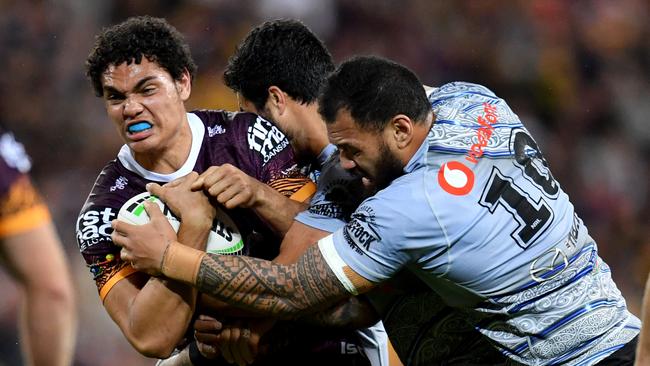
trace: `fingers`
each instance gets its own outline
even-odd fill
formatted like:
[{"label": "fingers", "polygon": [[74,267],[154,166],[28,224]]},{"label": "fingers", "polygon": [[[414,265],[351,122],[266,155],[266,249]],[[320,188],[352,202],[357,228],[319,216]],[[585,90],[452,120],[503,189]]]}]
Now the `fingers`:
[{"label": "fingers", "polygon": [[163,199],[165,189],[160,185],[156,183],[149,183],[145,186],[147,191],[153,195],[154,195]]},{"label": "fingers", "polygon": [[219,352],[218,347],[214,346],[210,344],[206,344],[199,341],[197,341],[197,347],[200,353],[206,358],[211,359],[215,359],[218,355],[219,357]]},{"label": "fingers", "polygon": [[196,331],[207,332],[219,332],[222,328],[222,323],[212,317],[205,315],[200,315],[198,319],[194,323],[194,328]]},{"label": "fingers", "polygon": [[251,333],[250,328],[245,327],[240,330],[240,336],[235,349],[233,353],[238,364],[242,365],[251,364],[254,359],[254,354],[251,349],[250,341]]},{"label": "fingers", "polygon": [[150,201],[144,201],[143,204],[145,210],[149,216],[151,220],[158,219],[162,219],[167,220],[160,209],[159,205]]},{"label": "fingers", "polygon": [[200,315],[198,319],[194,323],[194,328],[195,332],[194,335],[196,340],[200,342],[208,344],[213,345],[217,343],[219,339],[219,335],[222,329],[222,323],[211,317],[203,315]]},{"label": "fingers", "polygon": [[219,337],[219,347],[221,351],[222,357],[229,363],[234,363],[234,358],[232,354],[230,345],[232,336],[231,338],[232,329],[228,327],[228,328],[223,329]]},{"label": "fingers", "polygon": [[197,177],[192,183],[190,187],[191,190],[195,191],[204,189],[204,187],[209,187],[209,185],[205,182],[208,177],[213,177],[210,179],[216,179],[216,180],[220,179],[218,175],[219,173],[219,166],[211,166]]}]

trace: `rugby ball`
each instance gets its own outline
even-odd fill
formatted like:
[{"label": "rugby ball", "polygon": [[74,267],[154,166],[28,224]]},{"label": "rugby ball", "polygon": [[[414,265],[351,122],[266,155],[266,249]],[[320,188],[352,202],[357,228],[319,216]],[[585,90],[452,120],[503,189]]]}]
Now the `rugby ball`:
[{"label": "rugby ball", "polygon": [[[206,252],[217,254],[238,255],[243,253],[244,244],[241,235],[237,227],[230,217],[220,207],[216,207],[217,213],[207,240]],[[131,224],[140,225],[147,223],[150,219],[144,208],[144,201],[150,201],[157,204],[176,232],[178,232],[180,225],[180,221],[172,212],[158,197],[147,192],[143,192],[131,198],[120,208],[117,219]]]}]

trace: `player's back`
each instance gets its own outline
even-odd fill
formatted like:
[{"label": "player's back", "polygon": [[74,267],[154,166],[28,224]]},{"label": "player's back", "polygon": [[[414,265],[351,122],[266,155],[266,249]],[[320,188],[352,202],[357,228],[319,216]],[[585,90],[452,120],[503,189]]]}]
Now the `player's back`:
[{"label": "player's back", "polygon": [[437,119],[428,137],[425,172],[427,204],[432,215],[437,250],[418,259],[416,273],[435,273],[436,277],[425,276],[453,305],[474,307],[477,311],[473,320],[479,330],[498,344],[503,352],[522,362],[531,360],[567,364],[588,364],[604,357],[634,337],[640,323],[626,308],[624,300],[610,276],[609,268],[598,256],[596,244],[575,212],[569,198],[554,178],[539,147],[525,127],[504,101],[482,86],[466,83],[451,83],[433,91],[429,97]]},{"label": "player's back", "polygon": [[335,234],[334,242],[352,246],[356,251],[339,251],[348,265],[367,279],[380,283],[394,276],[404,265],[439,294],[449,305],[467,310],[467,320],[514,360],[529,364],[591,364],[607,356],[630,341],[638,332],[640,321],[627,310],[624,299],[611,278],[609,268],[598,256],[597,247],[569,200],[553,177],[539,148],[519,119],[504,101],[482,85],[457,82],[434,89],[429,96],[436,119],[426,139],[405,167],[405,174],[394,180],[390,185],[362,203],[345,230]]}]

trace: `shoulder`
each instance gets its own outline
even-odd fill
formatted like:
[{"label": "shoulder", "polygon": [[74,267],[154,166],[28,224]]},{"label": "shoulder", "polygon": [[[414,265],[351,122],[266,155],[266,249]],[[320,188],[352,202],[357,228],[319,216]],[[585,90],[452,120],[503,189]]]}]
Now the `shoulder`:
[{"label": "shoulder", "polygon": [[389,186],[363,201],[352,215],[351,223],[356,220],[358,225],[362,223],[370,227],[372,232],[378,235],[377,239],[395,246],[405,244],[403,238],[410,237],[413,232],[427,228],[431,229],[435,228],[435,216],[429,198],[426,169],[421,169],[415,172],[403,175],[392,182]]},{"label": "shoulder", "polygon": [[110,227],[110,221],[116,218],[120,208],[128,199],[144,190],[145,180],[141,177],[123,167],[118,160],[113,160],[104,167],[98,176],[85,203],[81,209],[78,217],[76,230],[81,245],[83,240],[94,238],[102,233],[107,236],[106,230]]},{"label": "shoulder", "polygon": [[221,135],[230,144],[237,144],[238,146],[247,147],[247,151],[258,154],[264,164],[280,152],[289,146],[289,141],[276,124],[263,118],[255,114],[246,112],[235,112],[220,110],[198,110],[190,112],[197,115],[203,122],[206,127],[207,133],[207,138],[211,138]]}]

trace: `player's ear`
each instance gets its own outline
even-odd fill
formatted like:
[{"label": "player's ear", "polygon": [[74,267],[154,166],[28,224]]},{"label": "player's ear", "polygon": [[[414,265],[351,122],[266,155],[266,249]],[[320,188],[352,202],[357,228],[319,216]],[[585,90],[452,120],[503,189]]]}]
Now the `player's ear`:
[{"label": "player's ear", "polygon": [[407,115],[400,114],[393,117],[390,122],[387,128],[390,137],[394,140],[395,144],[399,149],[403,149],[410,145],[413,138],[413,122]]},{"label": "player's ear", "polygon": [[175,83],[176,89],[180,96],[182,101],[186,101],[189,99],[191,92],[191,77],[189,71],[186,69],[184,69],[179,80],[176,80]]},{"label": "player's ear", "polygon": [[278,86],[273,85],[268,88],[268,97],[266,105],[270,111],[272,115],[276,115],[281,116],[285,111],[287,107],[287,96]]}]

